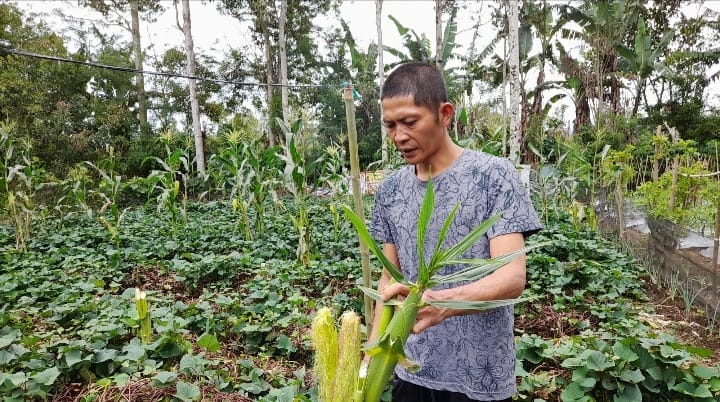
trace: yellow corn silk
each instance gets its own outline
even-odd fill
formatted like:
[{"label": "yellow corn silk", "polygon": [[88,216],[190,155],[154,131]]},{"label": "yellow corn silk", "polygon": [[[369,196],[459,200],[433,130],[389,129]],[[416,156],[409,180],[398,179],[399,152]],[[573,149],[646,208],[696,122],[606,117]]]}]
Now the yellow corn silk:
[{"label": "yellow corn silk", "polygon": [[315,350],[314,375],[318,385],[318,397],[321,402],[362,402],[362,393],[359,389],[359,374],[361,363],[361,341],[360,318],[355,312],[345,312],[340,319],[341,323],[339,331],[336,329],[333,316],[329,308],[325,307],[319,310],[312,322],[311,337],[313,346]]}]

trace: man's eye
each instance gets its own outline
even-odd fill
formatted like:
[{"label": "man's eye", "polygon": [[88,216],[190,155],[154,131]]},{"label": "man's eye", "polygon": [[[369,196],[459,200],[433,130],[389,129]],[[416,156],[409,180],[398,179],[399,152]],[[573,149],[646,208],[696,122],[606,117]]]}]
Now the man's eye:
[{"label": "man's eye", "polygon": [[405,125],[409,127],[415,126],[414,125],[416,122],[416,120],[412,120],[414,121],[407,121],[406,120]]}]

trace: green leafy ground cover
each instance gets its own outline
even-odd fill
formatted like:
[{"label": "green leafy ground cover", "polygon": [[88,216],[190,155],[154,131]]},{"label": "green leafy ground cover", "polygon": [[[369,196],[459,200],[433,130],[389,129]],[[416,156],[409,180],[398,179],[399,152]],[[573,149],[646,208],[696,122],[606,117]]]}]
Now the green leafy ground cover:
[{"label": "green leafy ground cover", "polygon": [[[297,264],[297,232],[285,214],[268,207],[264,230],[248,240],[228,202],[190,203],[186,221],[178,230],[152,208],[133,208],[124,212],[119,239],[111,239],[99,220],[82,216],[34,224],[26,253],[16,252],[12,226],[0,225],[0,395],[6,401],[41,400],[174,400],[303,401],[317,398],[311,380],[311,355],[307,331],[314,309],[327,304],[337,311],[360,310],[362,298],[356,287],[361,277],[355,234],[348,222],[334,220],[327,200],[313,200],[309,210],[315,251],[308,265]],[[517,306],[517,346],[520,400],[605,401],[671,400],[676,401],[716,401],[720,391],[720,369],[697,364],[713,352],[683,344],[641,320],[639,313],[650,309],[643,288],[644,273],[639,265],[591,232],[578,231],[561,217],[531,241],[553,241],[529,257],[527,301]],[[153,343],[142,344],[138,336],[139,323],[134,300],[135,287],[142,287],[148,294],[153,324]]]}]

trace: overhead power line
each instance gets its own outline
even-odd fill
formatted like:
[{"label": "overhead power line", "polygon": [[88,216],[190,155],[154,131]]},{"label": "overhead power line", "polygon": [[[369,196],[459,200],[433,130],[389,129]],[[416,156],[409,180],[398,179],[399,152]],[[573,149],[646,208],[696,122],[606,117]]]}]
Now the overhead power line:
[{"label": "overhead power line", "polygon": [[0,58],[9,54],[32,58],[69,63],[110,70],[138,74],[151,75],[167,77],[193,79],[200,81],[205,81],[223,84],[228,84],[242,86],[247,86],[298,87],[298,88],[309,87],[313,88],[320,87],[341,88],[343,85],[307,84],[289,84],[285,85],[278,83],[256,83],[210,78],[181,74],[144,70],[139,70],[132,68],[108,65],[98,63],[76,60],[54,56],[45,55],[8,48],[0,47]]}]

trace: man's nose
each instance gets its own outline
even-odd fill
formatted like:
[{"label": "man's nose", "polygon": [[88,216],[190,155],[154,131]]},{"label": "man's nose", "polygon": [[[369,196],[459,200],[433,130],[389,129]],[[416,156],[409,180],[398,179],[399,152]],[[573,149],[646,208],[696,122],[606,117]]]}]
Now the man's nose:
[{"label": "man's nose", "polygon": [[400,143],[405,141],[409,138],[408,133],[408,128],[402,125],[399,125],[395,128],[395,132],[393,138],[394,141]]}]

